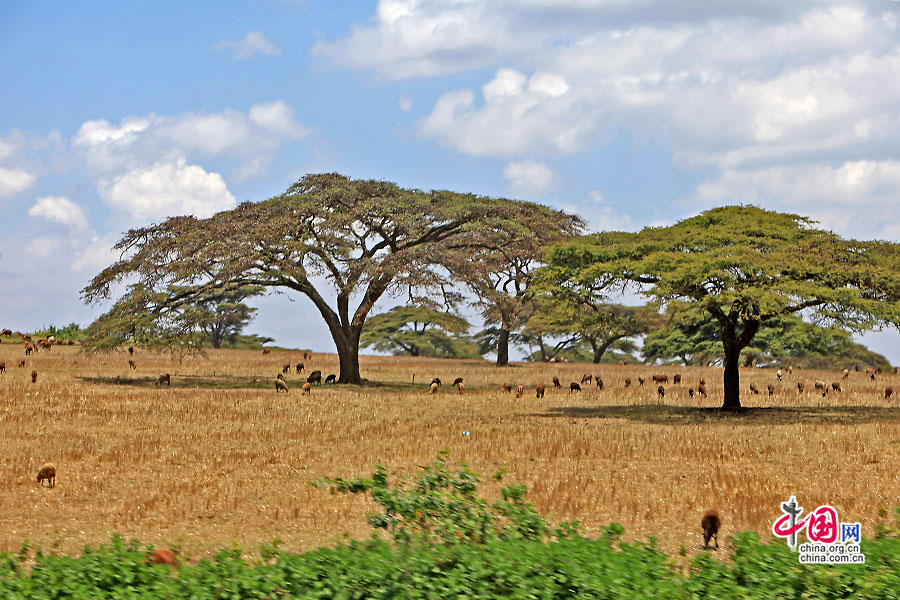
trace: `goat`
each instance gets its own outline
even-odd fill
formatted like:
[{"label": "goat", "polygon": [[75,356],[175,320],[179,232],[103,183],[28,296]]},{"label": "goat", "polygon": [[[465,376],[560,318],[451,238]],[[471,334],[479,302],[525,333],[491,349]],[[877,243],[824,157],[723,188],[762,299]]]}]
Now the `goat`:
[{"label": "goat", "polygon": [[665,396],[665,388],[661,385],[659,385],[657,389],[657,393],[659,398],[664,398]]},{"label": "goat", "polygon": [[844,368],[842,372],[842,379],[848,379],[849,373],[849,369],[845,368]]},{"label": "goat", "polygon": [[39,469],[36,480],[43,488],[43,480],[47,480],[50,488],[55,487],[56,467],[51,463],[46,463]]},{"label": "goat", "polygon": [[302,395],[311,395],[311,384],[307,382],[303,384],[302,389]]},{"label": "goat", "polygon": [[133,357],[134,352],[134,348],[133,346],[129,346],[128,349],[129,355],[132,355]]},{"label": "goat", "polygon": [[441,380],[439,378],[435,377],[432,381],[431,383],[434,384],[436,383],[439,386],[443,385],[442,384]]},{"label": "goat", "polygon": [[776,375],[779,381],[782,381],[783,375],[782,370],[780,369],[778,369],[776,373]]},{"label": "goat", "polygon": [[804,391],[804,383],[802,382],[798,382],[797,385],[798,393],[803,393]]},{"label": "goat", "polygon": [[705,385],[706,383],[704,378],[700,378],[698,383],[701,385]]},{"label": "goat", "polygon": [[675,374],[673,377],[673,384],[680,384],[682,380],[682,376],[679,374]]},{"label": "goat", "polygon": [[128,361],[129,366],[131,370],[136,370],[136,365],[134,361],[130,359]]},{"label": "goat", "polygon": [[555,388],[560,388],[562,387],[560,381],[558,377],[554,376],[552,380]]},{"label": "goat", "polygon": [[692,400],[695,394],[693,387],[689,387],[688,394]]},{"label": "goat", "polygon": [[579,384],[573,381],[570,385],[570,393],[571,393],[575,391],[581,392],[581,388]]},{"label": "goat", "polygon": [[512,384],[508,383],[504,383],[503,385],[502,383],[502,388],[503,392],[507,393],[511,393],[512,391]]},{"label": "goat", "polygon": [[36,370],[33,370],[31,374],[32,383],[36,383],[38,374]]},{"label": "goat", "polygon": [[167,386],[171,386],[170,385],[171,378],[169,373],[164,373],[159,376],[156,382],[156,385],[161,386],[164,382]]},{"label": "goat", "polygon": [[523,395],[524,391],[524,387],[521,383],[516,386],[515,394],[515,398],[519,398]]},{"label": "goat", "polygon": [[642,377],[638,377],[638,382],[640,386],[643,386],[645,382],[645,379]]},{"label": "goat", "polygon": [[717,534],[721,525],[721,519],[719,513],[715,510],[708,510],[703,516],[701,520],[701,525],[704,537],[704,549],[708,549],[710,539],[715,540],[715,548],[717,551],[719,547],[717,539]]},{"label": "goat", "polygon": [[458,386],[461,383],[463,383],[463,378],[461,377],[457,377],[454,381],[452,385],[454,386]]},{"label": "goat", "polygon": [[0,331],[0,335],[6,336],[8,337],[12,335],[12,331],[9,329],[3,329],[1,333]]},{"label": "goat", "polygon": [[655,383],[668,383],[668,376],[666,375],[653,375],[651,380]]},{"label": "goat", "polygon": [[463,396],[465,389],[465,388],[461,378],[460,378],[458,383],[456,384],[458,389],[458,393]]},{"label": "goat", "polygon": [[336,381],[336,374],[330,374],[325,378],[324,383],[327,384],[334,384]]},{"label": "goat", "polygon": [[538,384],[536,387],[536,398],[543,398],[545,393],[545,385],[543,384]]},{"label": "goat", "polygon": [[23,359],[19,361],[18,366],[21,367],[25,367],[26,363],[27,362]]},{"label": "goat", "polygon": [[438,384],[433,382],[430,385],[429,393],[433,395],[437,394],[439,385]]},{"label": "goat", "polygon": [[6,371],[6,367],[5,362],[0,362],[0,373],[4,373]]},{"label": "goat", "polygon": [[307,383],[314,384],[321,384],[322,380],[322,374],[320,370],[316,370],[311,372],[307,379]]},{"label": "goat", "polygon": [[630,378],[626,378],[624,382],[624,387],[626,387],[626,388],[630,386],[632,382]]},{"label": "goat", "polygon": [[284,375],[283,373],[279,373],[276,375],[276,379],[278,379],[284,381],[285,379]]},{"label": "goat", "polygon": [[825,382],[823,381],[815,381],[814,386],[815,390],[826,390],[827,387]]},{"label": "goat", "polygon": [[831,388],[833,391],[842,392],[841,385],[839,382],[834,382],[831,384]]},{"label": "goat", "polygon": [[301,362],[296,365],[296,374],[301,374],[301,373],[304,369],[305,368],[304,363]]},{"label": "goat", "polygon": [[148,565],[158,564],[172,566],[177,566],[177,564],[174,553],[170,550],[164,549],[158,549],[153,552],[146,555],[146,560]]},{"label": "goat", "polygon": [[773,384],[768,384],[767,387],[768,395],[770,396],[774,396],[775,392],[775,388]]},{"label": "goat", "polygon": [[290,373],[291,369],[291,365],[289,364],[285,364],[282,368],[282,372],[283,374],[287,374]]},{"label": "goat", "polygon": [[586,383],[590,383],[592,380],[592,375],[590,374],[584,374],[580,382],[582,385]]},{"label": "goat", "polygon": [[596,376],[595,377],[594,379],[598,390],[602,390],[604,387],[604,383],[602,379]]},{"label": "goat", "polygon": [[28,356],[33,352],[33,348],[31,344],[26,343],[24,349],[25,355]]},{"label": "goat", "polygon": [[750,391],[754,394],[758,394],[759,392],[758,388],[757,387],[754,383],[750,383],[749,387]]},{"label": "goat", "polygon": [[699,395],[705,398],[708,397],[707,390],[705,384],[706,383],[699,383],[698,386],[697,391]]},{"label": "goat", "polygon": [[893,391],[892,387],[886,387],[884,393],[884,398],[887,399],[891,398]]},{"label": "goat", "polygon": [[283,391],[288,394],[289,388],[284,380],[280,378],[276,378],[274,384],[275,382],[275,387],[276,393]]}]

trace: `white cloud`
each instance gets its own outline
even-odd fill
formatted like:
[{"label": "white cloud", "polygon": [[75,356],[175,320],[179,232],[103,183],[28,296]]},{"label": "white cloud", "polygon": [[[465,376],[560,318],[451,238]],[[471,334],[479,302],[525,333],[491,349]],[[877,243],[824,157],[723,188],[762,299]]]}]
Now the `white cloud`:
[{"label": "white cloud", "polygon": [[59,238],[48,236],[43,236],[32,239],[25,247],[26,253],[37,258],[44,258],[56,252],[62,245]]},{"label": "white cloud", "polygon": [[708,207],[728,204],[749,203],[775,210],[793,212],[809,216],[818,221],[825,227],[843,235],[866,238],[875,237],[900,241],[900,215],[896,210],[900,202],[900,161],[861,161],[847,161],[838,165],[810,164],[777,166],[747,170],[727,170],[717,177],[700,185],[694,196],[686,199],[687,203]]},{"label": "white cloud", "polygon": [[23,192],[31,188],[37,180],[36,176],[21,168],[8,168],[0,167],[0,198],[9,197]]},{"label": "white cloud", "polygon": [[161,219],[170,216],[192,214],[203,219],[219,211],[230,209],[236,205],[235,199],[229,191],[221,175],[207,172],[200,166],[187,164],[183,158],[176,161],[160,162],[146,168],[134,169],[101,185],[100,192],[102,200],[114,209],[124,212],[136,221],[145,221],[149,219]]},{"label": "white cloud", "polygon": [[295,120],[292,110],[283,100],[252,105],[249,114],[249,120],[256,125],[263,131],[288,139],[301,139],[310,133],[310,129],[301,125]]},{"label": "white cloud", "polygon": [[96,272],[112,264],[119,259],[119,252],[113,249],[117,241],[115,236],[103,236],[93,235],[89,243],[80,251],[78,255],[70,264],[71,270],[77,272],[88,270],[92,272]]},{"label": "white cloud", "polygon": [[410,98],[403,97],[398,100],[398,106],[402,111],[407,112],[411,111],[413,107],[413,104]]},{"label": "white cloud", "polygon": [[526,160],[517,162],[510,162],[503,168],[503,176],[514,193],[526,197],[534,197],[543,195],[554,188],[558,180],[558,174],[544,163],[532,160]]},{"label": "white cloud", "polygon": [[579,209],[588,222],[591,231],[626,231],[633,230],[634,225],[629,215],[620,212],[610,203],[606,199],[601,191],[593,190],[588,193],[589,202],[581,204]]},{"label": "white cloud", "polygon": [[84,211],[81,206],[65,197],[55,196],[45,196],[37,199],[35,205],[31,207],[28,212],[29,216],[39,216],[68,226],[79,231],[87,226],[87,220]]},{"label": "white cloud", "polygon": [[282,55],[282,51],[261,32],[256,30],[248,32],[241,40],[223,40],[214,45],[214,49],[220,49],[231,50],[235,59],[241,60],[250,58],[258,54],[274,56]]}]

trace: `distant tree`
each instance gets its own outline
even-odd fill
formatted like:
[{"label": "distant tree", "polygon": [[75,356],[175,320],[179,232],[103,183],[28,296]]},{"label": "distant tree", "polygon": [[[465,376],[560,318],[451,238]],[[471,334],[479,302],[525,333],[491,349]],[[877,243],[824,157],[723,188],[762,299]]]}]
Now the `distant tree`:
[{"label": "distant tree", "polygon": [[479,356],[476,345],[464,337],[471,325],[463,318],[441,310],[417,306],[397,306],[383,313],[370,316],[363,330],[360,343],[362,347],[372,347],[379,351],[412,356],[425,356],[451,358],[473,358]]},{"label": "distant tree", "polygon": [[243,301],[250,297],[258,295],[264,292],[264,288],[257,286],[246,286],[232,291],[228,291],[198,300],[196,304],[187,308],[185,318],[194,321],[195,325],[206,337],[213,348],[221,348],[223,344],[232,345],[243,330],[252,320],[257,309],[249,307]]},{"label": "distant tree", "polygon": [[806,314],[821,322],[858,332],[885,325],[900,326],[900,245],[886,242],[868,242],[843,239],[833,233],[817,229],[807,217],[768,211],[750,206],[732,206],[710,210],[669,227],[647,228],[637,233],[614,232],[589,236],[554,249],[549,256],[548,278],[566,288],[598,290],[633,285],[662,306],[672,302],[691,302],[711,314],[719,324],[724,360],[724,410],[740,409],[739,367],[741,351],[748,347],[763,324],[783,315]]},{"label": "distant tree", "polygon": [[247,202],[203,220],[186,215],[127,232],[115,247],[122,258],[96,276],[82,292],[84,301],[93,303],[108,299],[119,284],[128,283],[127,293],[93,324],[90,348],[101,349],[123,344],[129,335],[164,336],[162,342],[173,345],[192,342],[182,314],[185,307],[208,295],[231,292],[248,285],[297,291],[309,298],[324,319],[334,340],[340,363],[339,383],[360,383],[359,344],[365,321],[376,302],[386,293],[410,289],[435,292],[452,286],[453,279],[442,263],[463,263],[449,257],[482,246],[483,232],[516,229],[520,218],[537,210],[529,203],[449,192],[405,189],[381,180],[353,180],[338,174],[307,175],[281,195],[258,203]]}]

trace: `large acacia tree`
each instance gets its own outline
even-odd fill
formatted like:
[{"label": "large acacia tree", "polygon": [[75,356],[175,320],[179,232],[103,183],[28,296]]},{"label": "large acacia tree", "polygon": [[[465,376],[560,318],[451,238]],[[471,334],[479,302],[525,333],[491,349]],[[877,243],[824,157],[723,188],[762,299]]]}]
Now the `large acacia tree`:
[{"label": "large acacia tree", "polygon": [[116,246],[122,258],[96,276],[82,292],[85,301],[91,303],[108,299],[119,284],[127,283],[126,294],[92,326],[95,339],[121,342],[137,332],[167,331],[165,323],[197,299],[250,286],[298,291],[310,299],[327,324],[340,358],[340,383],[361,383],[358,355],[361,334],[366,318],[378,299],[390,291],[452,287],[451,273],[441,266],[452,253],[466,253],[483,239],[483,231],[503,231],[536,206],[528,203],[451,192],[404,189],[392,183],[375,180],[354,180],[335,173],[305,176],[282,195],[256,203],[247,202],[203,220],[190,216],[174,217],[154,225],[128,231]]},{"label": "large acacia tree", "polygon": [[741,351],[750,344],[762,324],[782,315],[804,314],[824,324],[833,324],[856,332],[886,325],[900,326],[900,245],[885,242],[845,240],[832,233],[815,228],[813,221],[801,216],[768,211],[752,206],[731,206],[710,210],[666,228],[647,228],[637,233],[612,232],[589,236],[551,251],[547,276],[564,290],[601,290],[633,284],[662,306],[672,302],[693,302],[713,316],[719,325],[724,358],[724,409],[739,409],[740,405],[739,363]]}]

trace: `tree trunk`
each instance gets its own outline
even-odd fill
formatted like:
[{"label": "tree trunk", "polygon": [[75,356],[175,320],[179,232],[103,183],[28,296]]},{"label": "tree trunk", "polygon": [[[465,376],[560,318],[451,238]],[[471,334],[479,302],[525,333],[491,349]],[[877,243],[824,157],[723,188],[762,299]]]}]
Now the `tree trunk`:
[{"label": "tree trunk", "polygon": [[340,371],[337,383],[342,384],[352,384],[361,385],[362,381],[359,364],[359,333],[346,332],[343,336],[333,335],[339,359]]},{"label": "tree trunk", "polygon": [[741,408],[740,397],[740,374],[739,369],[740,353],[740,349],[734,341],[729,342],[725,341],[724,348],[725,352],[723,381],[724,389],[724,399],[722,407],[723,410],[737,410]]},{"label": "tree trunk", "polygon": [[498,339],[497,352],[497,366],[506,366],[509,361],[509,343],[510,333],[509,329],[501,328]]},{"label": "tree trunk", "polygon": [[607,340],[606,342],[598,344],[593,339],[589,339],[589,342],[592,348],[593,354],[593,364],[599,364],[602,358],[605,353],[615,340]]}]

